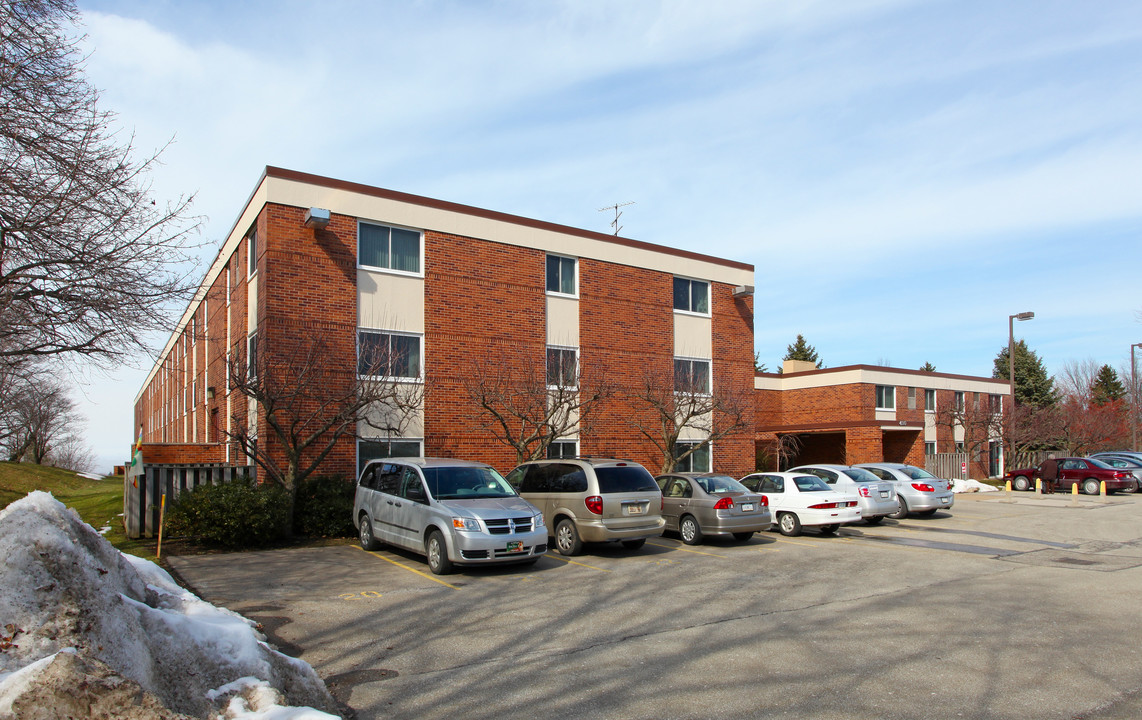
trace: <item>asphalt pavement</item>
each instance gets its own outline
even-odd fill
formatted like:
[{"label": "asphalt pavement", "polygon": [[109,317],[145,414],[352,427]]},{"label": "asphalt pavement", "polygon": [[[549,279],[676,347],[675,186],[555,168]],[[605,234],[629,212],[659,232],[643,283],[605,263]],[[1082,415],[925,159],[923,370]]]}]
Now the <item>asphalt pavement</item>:
[{"label": "asphalt pavement", "polygon": [[359,718],[501,717],[652,718],[1077,718],[1105,720],[1142,717],[1142,656],[1139,601],[1142,596],[1142,496],[1082,497],[993,493],[958,496],[950,514],[844,527],[836,537],[760,533],[747,543],[715,540],[690,548],[671,535],[653,539],[636,552],[605,544],[573,559],[551,554],[532,567],[473,568],[433,577],[421,556],[388,548],[370,553],[350,545],[167,558],[178,577],[204,598],[261,622],[272,643],[312,664],[334,692]]}]

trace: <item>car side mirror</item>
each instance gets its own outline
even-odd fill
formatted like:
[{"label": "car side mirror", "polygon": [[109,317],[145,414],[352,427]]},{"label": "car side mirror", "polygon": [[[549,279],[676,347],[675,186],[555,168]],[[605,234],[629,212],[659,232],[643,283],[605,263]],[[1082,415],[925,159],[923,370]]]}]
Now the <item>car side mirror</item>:
[{"label": "car side mirror", "polygon": [[422,486],[419,484],[408,489],[407,499],[418,503],[427,504],[428,500],[425,492]]}]

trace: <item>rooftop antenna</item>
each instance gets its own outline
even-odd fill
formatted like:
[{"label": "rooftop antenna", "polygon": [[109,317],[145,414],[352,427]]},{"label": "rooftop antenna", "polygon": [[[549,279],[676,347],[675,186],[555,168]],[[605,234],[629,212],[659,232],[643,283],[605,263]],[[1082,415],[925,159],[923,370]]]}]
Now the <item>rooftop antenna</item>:
[{"label": "rooftop antenna", "polygon": [[614,235],[618,236],[622,228],[618,223],[622,214],[619,210],[619,208],[631,205],[636,204],[633,200],[627,202],[617,203],[613,205],[606,206],[598,209],[599,212],[613,210],[615,214],[614,220],[610,223],[614,230]]}]

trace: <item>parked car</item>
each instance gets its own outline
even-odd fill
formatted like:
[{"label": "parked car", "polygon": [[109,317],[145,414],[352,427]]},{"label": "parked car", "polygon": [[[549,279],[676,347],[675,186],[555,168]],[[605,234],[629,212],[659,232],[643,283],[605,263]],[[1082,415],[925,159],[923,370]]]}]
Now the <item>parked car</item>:
[{"label": "parked car", "polygon": [[796,472],[767,472],[748,475],[740,481],[746,488],[759,493],[765,498],[779,530],[784,536],[800,536],[803,527],[817,527],[822,534],[834,534],[841,525],[854,523],[861,520],[862,514],[857,498],[850,494],[837,491],[815,475]]},{"label": "parked car", "polygon": [[910,511],[926,518],[941,509],[950,509],[954,504],[954,494],[951,489],[951,481],[937,477],[922,468],[902,463],[861,463],[853,467],[864,468],[881,479],[893,483],[899,505],[899,511],[888,516],[897,519],[903,519]]},{"label": "parked car", "polygon": [[656,481],[663,495],[663,515],[666,530],[678,531],[684,544],[693,545],[701,543],[706,535],[732,535],[737,541],[746,542],[757,532],[767,530],[772,524],[772,518],[765,497],[752,492],[732,477],[717,474],[680,472],[658,476]]},{"label": "parked car", "polygon": [[863,519],[870,525],[879,524],[884,518],[899,512],[899,504],[896,498],[895,486],[891,483],[883,482],[875,475],[866,470],[843,465],[825,464],[816,464],[792,468],[790,472],[816,475],[836,490],[856,496],[860,504]]},{"label": "parked car", "polygon": [[1007,472],[1004,477],[1012,482],[1012,487],[1017,490],[1032,490],[1035,486],[1035,479],[1044,477],[1044,471],[1050,476],[1049,463],[1055,463],[1058,477],[1054,489],[1068,493],[1073,486],[1078,485],[1084,493],[1094,495],[1100,493],[1100,483],[1105,480],[1107,492],[1124,491],[1133,491],[1137,488],[1133,476],[1129,471],[1112,468],[1100,460],[1092,458],[1065,457],[1046,460],[1035,467],[1015,469]]},{"label": "parked car", "polygon": [[1136,485],[1135,492],[1142,492],[1142,460],[1136,460],[1124,455],[1123,456],[1099,453],[1090,457],[1096,459],[1114,468],[1129,471],[1134,477]]},{"label": "parked car", "polygon": [[446,575],[456,564],[533,563],[546,552],[548,535],[542,514],[535,506],[520,497],[511,486],[496,470],[485,464],[453,459],[425,458],[394,458],[369,461],[360,475],[355,491],[353,516],[361,546],[367,550],[376,549],[379,541],[424,554],[433,573]]},{"label": "parked car", "polygon": [[1093,453],[1089,456],[1098,459],[1103,459],[1104,456],[1119,457],[1124,457],[1142,463],[1142,452],[1123,450],[1115,450],[1113,451],[1102,451],[1095,453]]},{"label": "parked car", "polygon": [[548,528],[555,538],[555,549],[564,556],[579,555],[585,542],[619,541],[630,550],[642,547],[647,538],[661,535],[665,522],[661,514],[663,503],[661,492],[652,475],[638,463],[616,459],[580,457],[529,461],[512,470],[507,477],[509,483],[519,491],[522,497],[535,504],[542,512]]}]

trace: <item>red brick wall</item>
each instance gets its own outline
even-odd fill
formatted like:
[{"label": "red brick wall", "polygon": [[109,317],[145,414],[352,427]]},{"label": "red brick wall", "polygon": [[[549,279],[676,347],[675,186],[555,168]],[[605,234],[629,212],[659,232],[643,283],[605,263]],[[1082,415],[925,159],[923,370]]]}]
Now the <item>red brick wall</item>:
[{"label": "red brick wall", "polygon": [[144,443],[142,447],[142,454],[143,462],[149,464],[196,464],[220,462],[219,457],[220,446],[215,444],[189,443]]},{"label": "red brick wall", "polygon": [[732,434],[716,441],[712,457],[713,470],[739,478],[755,470],[755,452],[753,437],[756,431],[755,416],[751,410],[754,405],[754,340],[753,295],[735,300],[732,286],[714,283],[711,287],[713,328],[713,379],[720,389],[731,393],[749,422],[747,426]]}]

